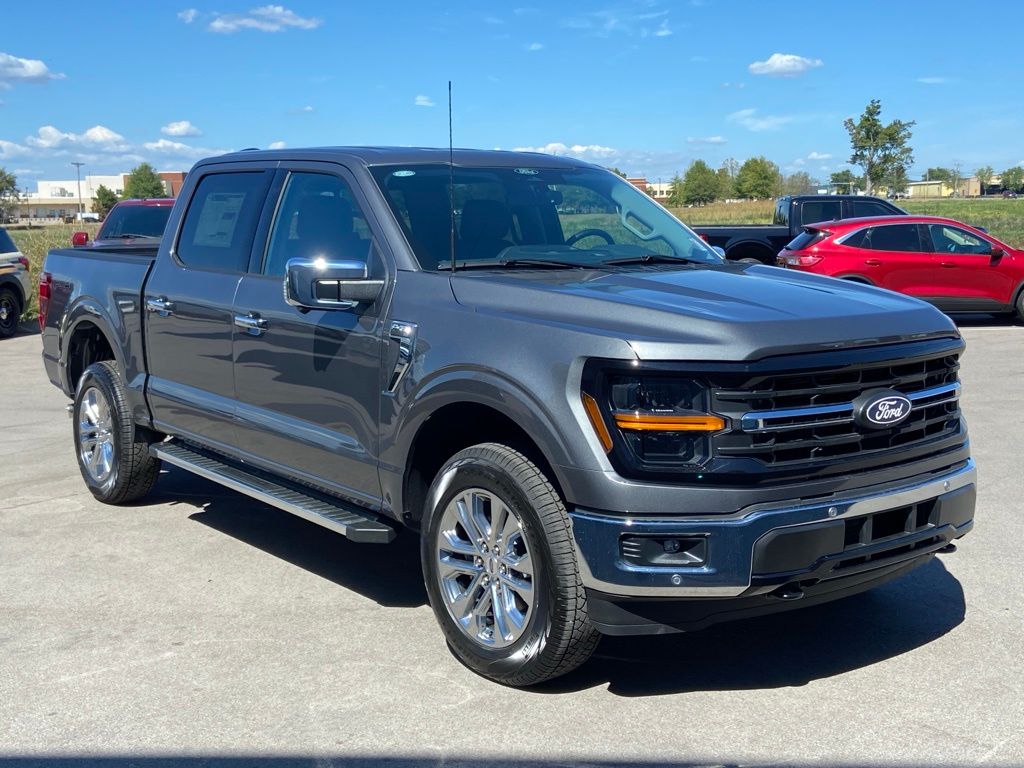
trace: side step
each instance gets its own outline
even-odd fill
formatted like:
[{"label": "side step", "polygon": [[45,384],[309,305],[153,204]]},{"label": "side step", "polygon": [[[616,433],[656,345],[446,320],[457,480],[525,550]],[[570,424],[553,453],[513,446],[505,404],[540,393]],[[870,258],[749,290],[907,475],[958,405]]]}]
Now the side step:
[{"label": "side step", "polygon": [[286,487],[274,481],[203,454],[175,441],[153,444],[150,448],[151,453],[162,460],[265,503],[332,530],[358,543],[388,543],[395,539],[396,533],[394,529],[372,515],[340,500],[328,500]]}]

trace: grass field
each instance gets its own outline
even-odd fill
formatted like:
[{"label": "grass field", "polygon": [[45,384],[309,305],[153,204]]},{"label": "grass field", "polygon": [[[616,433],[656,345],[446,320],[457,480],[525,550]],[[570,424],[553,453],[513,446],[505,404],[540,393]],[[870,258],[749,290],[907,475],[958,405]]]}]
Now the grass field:
[{"label": "grass field", "polygon": [[[910,213],[943,216],[986,228],[995,237],[1016,248],[1024,248],[1024,198],[1012,199],[990,198],[978,199],[900,201],[899,205]],[[737,203],[717,203],[699,208],[676,208],[671,211],[688,225],[770,224],[774,208],[773,201],[748,201]],[[24,230],[8,230],[21,251],[29,258],[34,283],[38,278],[39,271],[47,251],[53,248],[69,246],[72,231],[83,227],[79,225],[57,225]],[[36,299],[33,294],[25,319],[35,318],[37,312]],[[87,223],[84,228],[93,237],[99,225]]]},{"label": "grass field", "polygon": [[[986,199],[971,199],[901,200],[897,204],[912,214],[943,216],[977,226],[985,227],[995,237],[1016,248],[1024,248],[1024,198],[1012,199],[990,198]],[[700,208],[679,208],[671,209],[674,214],[687,224],[694,225],[764,224],[771,223],[774,207],[773,201],[751,201],[736,203],[717,203]]]}]

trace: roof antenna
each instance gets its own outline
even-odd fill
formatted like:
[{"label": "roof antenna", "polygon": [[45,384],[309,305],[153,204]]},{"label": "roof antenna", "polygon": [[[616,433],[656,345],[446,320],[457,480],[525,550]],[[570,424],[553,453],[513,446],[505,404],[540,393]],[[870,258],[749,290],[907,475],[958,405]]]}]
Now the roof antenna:
[{"label": "roof antenna", "polygon": [[450,221],[450,245],[451,273],[454,274],[456,270],[456,238],[455,215],[454,186],[453,132],[452,125],[452,82],[448,80],[448,106],[449,128],[449,187]]}]

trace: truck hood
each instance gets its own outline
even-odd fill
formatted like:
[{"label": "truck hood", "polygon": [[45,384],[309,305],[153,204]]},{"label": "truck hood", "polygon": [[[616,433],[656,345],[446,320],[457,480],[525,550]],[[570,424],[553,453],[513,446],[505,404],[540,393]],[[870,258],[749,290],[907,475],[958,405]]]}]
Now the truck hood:
[{"label": "truck hood", "polygon": [[591,270],[468,271],[451,277],[455,299],[478,312],[527,322],[544,323],[626,341],[640,360],[751,360],[777,354],[903,342],[917,339],[959,336],[954,324],[936,309],[916,299],[865,285],[762,265],[728,263],[723,265],[653,266],[613,271]]}]

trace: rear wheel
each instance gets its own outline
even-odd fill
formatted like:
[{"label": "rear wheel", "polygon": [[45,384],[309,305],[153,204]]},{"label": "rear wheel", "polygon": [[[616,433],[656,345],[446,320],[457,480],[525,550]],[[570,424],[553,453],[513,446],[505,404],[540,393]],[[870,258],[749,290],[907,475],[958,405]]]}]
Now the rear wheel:
[{"label": "rear wheel", "polygon": [[585,594],[578,573],[567,513],[560,497],[539,468],[520,453],[504,445],[489,443],[470,447],[453,456],[440,471],[429,492],[425,514],[422,553],[425,584],[433,610],[456,657],[475,672],[505,685],[524,686],[540,683],[571,671],[588,659],[600,638],[588,620]]},{"label": "rear wheel", "polygon": [[1024,289],[1018,294],[1015,306],[1016,313],[1016,317],[1020,322],[1024,322]]},{"label": "rear wheel", "polygon": [[89,366],[80,378],[73,409],[75,446],[81,473],[89,489],[98,500],[110,504],[121,504],[144,497],[157,481],[161,462],[150,455],[149,446],[153,436],[134,423],[120,374],[113,362],[103,361]]},{"label": "rear wheel", "polygon": [[12,337],[17,331],[23,309],[18,295],[11,287],[1,287],[0,292],[0,338]]}]

